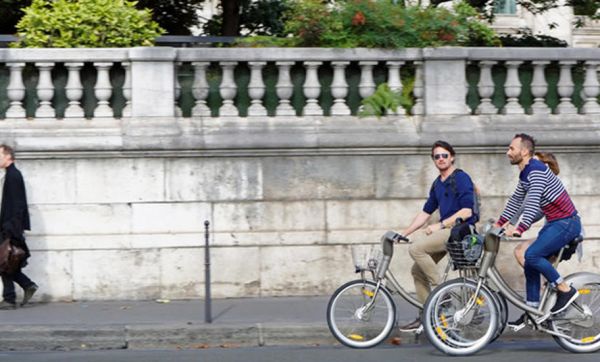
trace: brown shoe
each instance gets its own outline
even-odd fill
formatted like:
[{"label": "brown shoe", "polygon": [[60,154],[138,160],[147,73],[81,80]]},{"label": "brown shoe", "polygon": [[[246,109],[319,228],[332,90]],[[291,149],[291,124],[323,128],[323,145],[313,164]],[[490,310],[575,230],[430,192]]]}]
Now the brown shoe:
[{"label": "brown shoe", "polygon": [[24,296],[21,305],[22,306],[26,305],[38,289],[38,287],[35,283],[24,290]]},{"label": "brown shoe", "polygon": [[17,308],[17,307],[16,303],[11,303],[6,301],[2,301],[1,303],[0,301],[0,310],[13,310]]},{"label": "brown shoe", "polygon": [[412,322],[400,327],[399,330],[402,332],[413,332],[418,331],[421,327],[422,324],[421,323],[420,318],[418,318]]}]

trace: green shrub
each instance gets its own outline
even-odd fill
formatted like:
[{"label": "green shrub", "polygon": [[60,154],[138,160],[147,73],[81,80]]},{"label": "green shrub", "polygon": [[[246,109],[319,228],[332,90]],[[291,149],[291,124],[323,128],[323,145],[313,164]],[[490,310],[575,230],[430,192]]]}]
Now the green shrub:
[{"label": "green shrub", "polygon": [[389,0],[353,0],[339,1],[332,5],[320,0],[292,0],[286,16],[286,30],[295,40],[294,46],[346,47],[391,48],[424,47],[483,45],[500,45],[498,39],[493,31],[479,19],[479,13],[465,2],[459,3],[453,11],[444,8],[411,6],[407,7],[397,5]]},{"label": "green shrub", "polygon": [[359,113],[359,116],[363,117],[368,116],[373,116],[380,117],[389,113],[389,111],[396,112],[399,107],[404,107],[407,111],[411,108],[413,103],[408,94],[391,90],[387,83],[382,83],[377,88],[375,92],[370,96],[362,100],[362,108]]},{"label": "green shrub", "polygon": [[118,0],[34,0],[29,8],[22,9],[26,13],[17,25],[19,41],[11,45],[15,47],[37,47],[60,48],[87,47],[117,47],[148,46],[153,44],[155,38],[164,32],[158,24],[151,20],[151,12],[147,10],[136,10],[134,1]]}]

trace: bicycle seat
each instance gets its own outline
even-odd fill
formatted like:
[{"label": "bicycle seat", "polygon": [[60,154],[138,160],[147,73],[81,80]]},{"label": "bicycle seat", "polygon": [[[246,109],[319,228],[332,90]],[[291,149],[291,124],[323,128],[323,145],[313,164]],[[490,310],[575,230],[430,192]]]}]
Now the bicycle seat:
[{"label": "bicycle seat", "polygon": [[579,235],[562,248],[562,252],[561,261],[565,260],[569,260],[574,253],[575,253],[578,246],[584,239],[583,235]]}]

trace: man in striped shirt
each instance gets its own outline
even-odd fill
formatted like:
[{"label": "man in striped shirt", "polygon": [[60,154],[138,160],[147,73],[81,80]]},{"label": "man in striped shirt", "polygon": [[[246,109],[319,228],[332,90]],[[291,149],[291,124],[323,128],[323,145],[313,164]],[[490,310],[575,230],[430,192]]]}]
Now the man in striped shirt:
[{"label": "man in striped shirt", "polygon": [[[581,224],[575,207],[562,183],[543,162],[533,158],[535,150],[535,140],[527,134],[516,134],[506,152],[511,164],[518,166],[521,171],[517,188],[509,200],[503,212],[495,226],[502,227],[517,213],[522,209],[523,211],[521,220],[512,232],[512,236],[519,236],[529,228],[540,212],[546,217],[546,223],[539,233],[537,238],[527,250],[525,254],[525,268],[527,304],[534,306],[539,306],[540,293],[540,273],[557,289],[557,300],[551,311],[552,314],[560,313],[568,307],[578,296],[577,290],[566,284],[547,258],[554,254],[580,234],[581,230]],[[510,324],[514,327],[523,325],[527,316],[523,315],[519,320]]]}]

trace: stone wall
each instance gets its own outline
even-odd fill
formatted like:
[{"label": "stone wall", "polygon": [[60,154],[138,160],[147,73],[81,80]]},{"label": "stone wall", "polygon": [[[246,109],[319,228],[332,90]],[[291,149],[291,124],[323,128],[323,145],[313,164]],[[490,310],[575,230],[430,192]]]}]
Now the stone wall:
[{"label": "stone wall", "polygon": [[[212,289],[215,297],[243,297],[330,294],[340,283],[354,278],[350,246],[357,244],[377,244],[381,234],[390,229],[401,230],[421,208],[436,172],[428,156],[430,143],[442,137],[455,145],[459,153],[457,165],[470,173],[483,193],[483,219],[496,216],[516,184],[518,170],[508,164],[504,151],[515,132],[528,131],[540,140],[540,149],[555,152],[560,162],[562,178],[581,213],[588,238],[582,265],[573,260],[561,266],[564,272],[583,270],[599,272],[599,197],[595,183],[600,177],[597,120],[581,115],[563,116],[551,115],[544,119],[522,116],[500,122],[498,116],[359,119],[354,117],[275,119],[182,119],[107,121],[89,124],[84,121],[0,122],[1,140],[17,145],[18,165],[26,179],[33,228],[27,237],[33,256],[26,270],[40,285],[43,300],[202,298],[204,289],[203,220],[211,222]],[[511,255],[514,244],[504,244],[499,262],[511,283],[522,288],[522,275]],[[410,262],[405,246],[400,245],[392,263],[396,276],[411,289]]]}]

